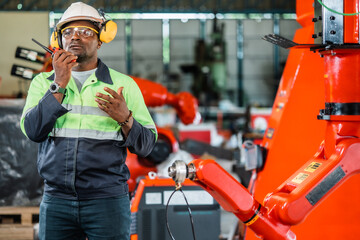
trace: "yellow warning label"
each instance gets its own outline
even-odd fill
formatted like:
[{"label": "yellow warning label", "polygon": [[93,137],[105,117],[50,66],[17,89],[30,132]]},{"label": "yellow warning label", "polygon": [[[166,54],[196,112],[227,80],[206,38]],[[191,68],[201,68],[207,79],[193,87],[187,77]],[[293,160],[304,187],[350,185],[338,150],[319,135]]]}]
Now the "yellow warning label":
[{"label": "yellow warning label", "polygon": [[308,166],[304,169],[304,170],[308,172],[314,172],[319,168],[322,163],[317,162],[313,162]]},{"label": "yellow warning label", "polygon": [[266,137],[270,139],[272,138],[274,133],[274,129],[272,128],[268,128],[267,130]]},{"label": "yellow warning label", "polygon": [[252,220],[244,224],[247,226],[249,226],[253,224],[259,217],[259,215],[256,215]]},{"label": "yellow warning label", "polygon": [[303,173],[299,173],[293,180],[292,178],[292,182],[299,184],[303,182],[309,175],[310,174]]}]

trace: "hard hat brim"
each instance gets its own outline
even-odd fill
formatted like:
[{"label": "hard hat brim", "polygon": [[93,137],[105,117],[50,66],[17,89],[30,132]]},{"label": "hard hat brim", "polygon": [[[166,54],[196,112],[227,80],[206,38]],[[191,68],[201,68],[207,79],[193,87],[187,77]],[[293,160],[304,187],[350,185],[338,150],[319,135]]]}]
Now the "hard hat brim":
[{"label": "hard hat brim", "polygon": [[76,16],[68,18],[64,21],[59,21],[56,26],[57,31],[58,30],[62,29],[62,27],[66,24],[70,22],[83,20],[87,21],[91,21],[95,22],[102,23],[104,20],[100,18],[96,18],[88,16]]}]

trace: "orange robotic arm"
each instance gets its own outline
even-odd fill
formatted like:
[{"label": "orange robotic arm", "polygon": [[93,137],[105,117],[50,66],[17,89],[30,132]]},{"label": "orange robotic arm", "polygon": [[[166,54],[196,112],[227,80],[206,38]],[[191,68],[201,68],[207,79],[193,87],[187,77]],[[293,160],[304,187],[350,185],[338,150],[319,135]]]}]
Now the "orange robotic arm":
[{"label": "orange robotic arm", "polygon": [[242,185],[213,160],[206,160],[196,159],[187,165],[181,161],[176,161],[169,169],[169,175],[174,179],[177,184],[181,184],[185,178],[189,178],[199,185],[212,195],[225,210],[233,213],[262,239],[273,240],[285,239],[290,240],[295,240],[296,236],[290,229],[291,226],[298,224],[304,220],[306,216],[332,192],[344,182],[348,177],[360,171],[360,159],[356,160],[360,154],[360,140],[357,138],[344,138],[338,142],[333,153],[327,160],[324,155],[324,145],[321,146],[317,154],[280,186],[277,190],[266,197],[263,205],[256,201],[246,188]]},{"label": "orange robotic arm", "polygon": [[198,115],[198,106],[197,99],[188,92],[181,92],[177,94],[173,94],[167,91],[167,89],[162,85],[158,83],[148,80],[136,77],[132,77],[138,85],[143,95],[146,105],[150,107],[162,106],[167,104],[175,108],[177,115],[181,120],[185,124],[189,124],[193,123]]},{"label": "orange robotic arm", "polygon": [[289,230],[291,226],[283,224],[271,216],[266,208],[253,198],[246,188],[242,185],[213,160],[206,160],[196,159],[187,165],[183,161],[177,160],[169,169],[169,174],[177,184],[180,184],[188,177],[203,188],[212,195],[217,202],[227,211],[234,213],[237,217],[254,231],[259,236],[265,239],[282,240],[292,240],[296,239],[295,234]]}]

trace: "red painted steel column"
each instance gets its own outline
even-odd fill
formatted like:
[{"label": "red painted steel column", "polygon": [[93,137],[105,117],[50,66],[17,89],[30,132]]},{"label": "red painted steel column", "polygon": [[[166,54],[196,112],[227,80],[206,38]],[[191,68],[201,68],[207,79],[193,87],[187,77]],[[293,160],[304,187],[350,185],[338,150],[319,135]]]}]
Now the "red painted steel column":
[{"label": "red painted steel column", "polygon": [[[356,15],[352,16],[345,16],[344,19],[344,30],[345,28],[344,35],[344,42],[347,43],[359,43],[359,15]],[[359,12],[359,1],[351,1],[347,0],[345,1],[344,2],[344,13],[354,13]]]},{"label": "red painted steel column", "polygon": [[358,69],[360,65],[360,50],[352,49],[347,50],[335,50],[328,54],[324,55],[325,65],[325,73],[324,77],[325,83],[325,102],[330,103],[334,102],[337,103],[345,103],[360,102],[360,72]]}]

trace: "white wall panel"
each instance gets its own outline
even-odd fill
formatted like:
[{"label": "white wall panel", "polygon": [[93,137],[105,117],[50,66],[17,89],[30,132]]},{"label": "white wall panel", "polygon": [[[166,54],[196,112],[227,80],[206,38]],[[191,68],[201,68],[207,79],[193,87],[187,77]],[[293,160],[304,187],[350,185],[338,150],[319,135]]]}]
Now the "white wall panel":
[{"label": "white wall panel", "polygon": [[2,82],[0,85],[0,96],[16,96],[21,90],[25,95],[31,82],[18,77],[11,76],[11,69],[13,64],[20,65],[40,70],[43,65],[15,58],[16,47],[22,47],[35,50],[39,52],[45,52],[42,48],[35,44],[31,39],[34,38],[41,43],[47,46],[49,43],[49,39],[48,14],[45,12],[6,12],[2,11],[0,14],[0,22],[2,23],[0,26],[1,37],[0,52],[0,75],[2,78]]},{"label": "white wall panel", "polygon": [[260,21],[254,20],[243,20],[244,32],[244,49],[243,72],[243,86],[247,104],[259,104],[268,106],[272,105],[274,93],[273,84],[274,78],[273,80],[274,70],[273,72],[274,56],[273,45],[261,39],[261,37],[273,32],[273,20],[264,20]]},{"label": "white wall panel", "polygon": [[136,76],[142,77],[150,80],[158,82],[162,82],[163,78],[163,71],[162,28],[162,20],[131,20],[131,25],[132,29],[131,36],[132,58],[132,74]]},{"label": "white wall panel", "polygon": [[169,68],[171,73],[177,73],[182,74],[181,68],[180,70],[181,65],[186,65],[193,64],[195,60],[195,53],[196,43],[200,36],[200,20],[190,20],[186,22],[182,22],[181,20],[170,20],[170,61]]}]

